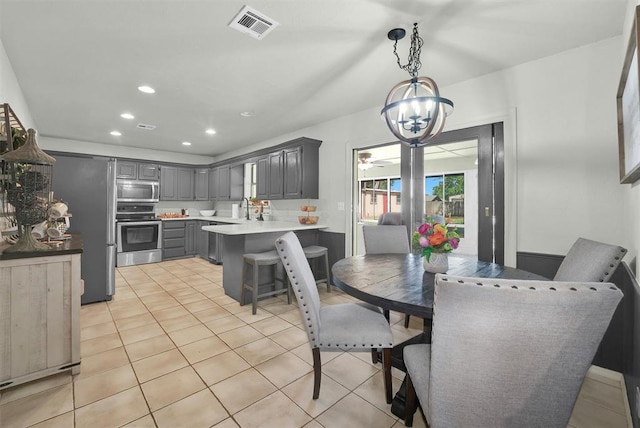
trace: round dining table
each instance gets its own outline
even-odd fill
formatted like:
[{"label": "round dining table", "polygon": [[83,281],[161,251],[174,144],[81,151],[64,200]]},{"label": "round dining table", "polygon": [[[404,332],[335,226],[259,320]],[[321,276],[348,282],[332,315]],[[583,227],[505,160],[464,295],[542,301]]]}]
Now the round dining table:
[{"label": "round dining table", "polygon": [[[389,319],[389,310],[424,318],[423,332],[408,340],[394,346],[392,352],[392,366],[406,372],[403,360],[403,348],[408,345],[418,343],[430,343],[431,335],[431,321],[433,314],[433,305],[435,274],[424,271],[422,257],[416,254],[370,254],[350,257],[338,261],[332,267],[332,276],[333,284],[346,293],[363,301],[382,308]],[[476,258],[449,254],[449,267],[445,275],[466,277],[515,279],[526,280],[550,280],[534,273],[489,262],[480,261]],[[391,410],[397,417],[404,418],[405,408],[405,380],[393,400]]]},{"label": "round dining table", "polygon": [[[338,261],[332,267],[333,284],[346,293],[363,301],[380,307],[386,310],[395,311],[428,319],[432,317],[435,274],[426,272],[423,267],[421,255],[411,254],[372,254],[349,257]],[[449,254],[449,266],[446,275],[468,277],[537,280],[547,280],[549,279],[530,272],[493,263],[481,261],[473,257]]]}]

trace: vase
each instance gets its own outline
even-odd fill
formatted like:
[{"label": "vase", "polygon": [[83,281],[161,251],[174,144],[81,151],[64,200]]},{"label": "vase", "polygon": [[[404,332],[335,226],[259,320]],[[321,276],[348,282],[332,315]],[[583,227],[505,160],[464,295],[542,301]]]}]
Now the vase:
[{"label": "vase", "polygon": [[428,261],[426,257],[423,257],[423,266],[425,271],[432,273],[445,273],[448,269],[448,253],[431,253],[430,259]]}]

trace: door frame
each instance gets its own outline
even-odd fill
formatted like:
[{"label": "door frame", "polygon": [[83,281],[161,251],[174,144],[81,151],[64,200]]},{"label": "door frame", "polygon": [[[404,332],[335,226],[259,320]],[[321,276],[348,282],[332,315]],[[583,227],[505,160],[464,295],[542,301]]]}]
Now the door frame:
[{"label": "door frame", "polygon": [[[504,264],[505,248],[505,209],[504,122],[497,122],[444,132],[430,141],[429,145],[438,145],[473,139],[478,141],[478,260]],[[402,214],[404,224],[410,225],[409,234],[422,222],[423,210],[422,204],[415,204],[413,194],[424,194],[424,148],[411,148],[401,144],[401,172],[402,188],[410,189],[410,198],[402,197]],[[380,144],[367,147],[351,147],[353,169],[357,168],[356,152],[385,144]],[[354,248],[354,240],[357,235],[353,229],[355,222],[352,214],[350,248]],[[353,182],[357,179],[354,172],[352,179],[352,198],[357,196]],[[357,206],[353,198],[352,206]]]}]

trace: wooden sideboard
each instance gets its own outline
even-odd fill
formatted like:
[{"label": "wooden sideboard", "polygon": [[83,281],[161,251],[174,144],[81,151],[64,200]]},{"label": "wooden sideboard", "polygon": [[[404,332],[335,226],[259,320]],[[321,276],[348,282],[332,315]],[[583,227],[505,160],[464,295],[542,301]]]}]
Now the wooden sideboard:
[{"label": "wooden sideboard", "polygon": [[80,237],[75,237],[60,248],[51,251],[24,255],[0,253],[0,390],[70,369],[72,374],[80,373],[80,329],[81,263],[82,242]]}]

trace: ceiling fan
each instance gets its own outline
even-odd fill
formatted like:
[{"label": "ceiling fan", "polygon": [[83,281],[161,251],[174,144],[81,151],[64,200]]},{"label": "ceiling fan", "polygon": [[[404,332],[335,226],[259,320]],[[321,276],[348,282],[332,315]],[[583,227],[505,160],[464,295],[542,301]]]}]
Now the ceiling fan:
[{"label": "ceiling fan", "polygon": [[358,155],[358,168],[362,170],[366,170],[373,167],[378,166],[388,165],[393,162],[386,160],[379,160],[372,156],[371,152],[359,152]]}]

